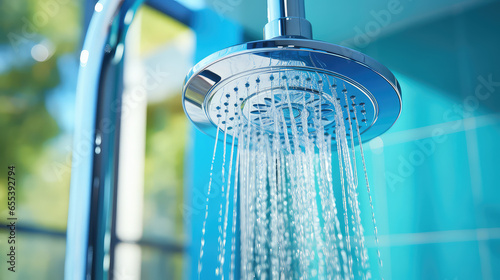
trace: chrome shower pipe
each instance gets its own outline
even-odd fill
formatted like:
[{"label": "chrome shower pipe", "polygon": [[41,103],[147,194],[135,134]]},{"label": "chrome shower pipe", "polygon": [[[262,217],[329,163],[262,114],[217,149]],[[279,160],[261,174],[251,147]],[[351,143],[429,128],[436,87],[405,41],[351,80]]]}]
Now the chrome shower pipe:
[{"label": "chrome shower pipe", "polygon": [[298,38],[307,39],[312,39],[312,27],[310,22],[305,17],[304,0],[268,0],[268,22],[264,28],[264,39],[266,40],[278,37]]},{"label": "chrome shower pipe", "polygon": [[121,115],[121,97],[123,89],[123,56],[125,49],[125,36],[137,10],[143,3],[187,25],[191,23],[192,11],[173,0],[100,0],[95,4],[93,15],[87,30],[81,54],[76,93],[74,134],[67,230],[64,280],[100,280],[117,279],[121,277],[119,273],[114,273],[114,245],[119,241],[115,233],[116,199],[119,142]]},{"label": "chrome shower pipe", "polygon": [[64,280],[103,280],[112,278],[115,239],[114,228],[116,181],[121,111],[116,105],[121,103],[123,71],[123,56],[125,35],[134,15],[143,0],[101,0],[95,4],[94,12],[87,31],[81,54],[76,93],[74,138],[69,202]]}]

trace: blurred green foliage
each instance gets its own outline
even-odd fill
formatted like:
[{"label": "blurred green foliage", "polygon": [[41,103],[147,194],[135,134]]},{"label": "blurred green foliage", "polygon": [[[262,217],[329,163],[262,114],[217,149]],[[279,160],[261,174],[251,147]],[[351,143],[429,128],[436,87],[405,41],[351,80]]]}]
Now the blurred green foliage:
[{"label": "blurred green foliage", "polygon": [[158,49],[175,40],[176,37],[190,29],[181,23],[170,17],[166,16],[158,11],[146,6],[142,6],[139,11],[138,14],[141,20],[141,31],[140,50],[142,54],[147,54],[153,52]]},{"label": "blurred green foliage", "polygon": [[82,12],[81,7],[82,1],[72,0],[25,0],[23,1],[2,1],[0,4],[1,17],[0,18],[0,44],[8,44],[15,48],[20,43],[27,43],[39,40],[43,38],[50,40],[56,47],[56,55],[75,51],[80,42],[81,36],[81,27],[82,23],[81,16]]},{"label": "blurred green foliage", "polygon": [[[64,163],[69,171],[70,166],[67,160],[70,150],[62,151],[58,145],[70,142],[70,135],[63,135],[55,119],[47,112],[46,99],[49,92],[61,83],[57,61],[60,56],[69,53],[74,53],[76,61],[81,38],[81,22],[80,1],[72,0],[29,0],[25,1],[1,1],[0,6],[0,53],[3,70],[0,74],[0,143],[0,203],[0,214],[3,220],[6,209],[7,165],[16,165],[16,184],[17,214],[25,225],[35,224],[60,230],[65,230],[67,211],[67,201],[69,185],[69,172],[56,176],[53,167],[55,163]],[[31,47],[44,41],[55,48],[48,59],[42,62],[35,61],[31,55]],[[65,138],[65,141],[54,141],[58,138]]]},{"label": "blurred green foliage", "polygon": [[[7,216],[7,166],[12,165],[16,167],[16,213],[19,227],[32,227],[62,232],[66,229],[70,172],[55,174],[54,166],[59,163],[69,171],[71,149],[62,147],[70,147],[71,135],[61,130],[56,119],[48,112],[46,100],[51,91],[61,84],[60,66],[64,69],[65,65],[58,64],[58,59],[65,54],[73,54],[76,61],[81,38],[80,0],[26,0],[24,1],[0,1],[0,200],[0,223],[4,223]],[[13,273],[6,271],[5,264],[1,266],[0,279],[61,279],[64,263],[65,241],[59,236],[25,233],[18,231],[16,248],[18,257],[17,272]],[[32,57],[32,47],[43,42],[53,47],[46,60],[39,62]],[[3,226],[0,230],[0,239],[5,241],[7,232]],[[5,253],[6,242],[0,242],[0,251]]]},{"label": "blurred green foliage", "polygon": [[[21,226],[64,233],[66,227],[70,176],[72,134],[59,126],[60,121],[48,112],[47,99],[51,91],[63,83],[61,71],[65,71],[67,66],[58,59],[70,53],[77,62],[82,36],[82,1],[68,0],[0,1],[0,223],[6,223],[7,211],[7,166],[16,165],[16,215]],[[184,237],[182,213],[184,155],[187,138],[187,120],[181,107],[180,92],[164,101],[148,105],[146,145],[144,231],[144,238],[161,242],[184,244]],[[18,265],[22,273],[17,273],[13,279],[58,279],[62,277],[65,245],[63,237],[20,232],[20,246],[18,251],[23,262]],[[141,27],[141,49],[143,54],[154,52],[189,28],[149,8],[140,8],[143,13]],[[159,269],[166,268],[177,279],[181,279],[183,258],[181,253],[155,252],[145,249],[142,266],[156,269],[151,275],[161,276]],[[31,57],[33,45],[47,43],[54,47],[48,58],[40,62]],[[0,228],[0,239],[4,240],[7,233],[5,228]],[[0,279],[4,279],[5,266],[1,266]],[[0,251],[4,252],[5,242],[0,242]],[[69,94],[74,96],[76,88]]]},{"label": "blurred green foliage", "polygon": [[148,203],[144,204],[144,229],[145,238],[164,239],[182,243],[184,239],[182,211],[184,180],[184,157],[186,146],[188,124],[181,105],[181,95],[179,94],[157,104],[152,104],[148,106],[147,118],[146,139],[145,184],[145,199]]}]

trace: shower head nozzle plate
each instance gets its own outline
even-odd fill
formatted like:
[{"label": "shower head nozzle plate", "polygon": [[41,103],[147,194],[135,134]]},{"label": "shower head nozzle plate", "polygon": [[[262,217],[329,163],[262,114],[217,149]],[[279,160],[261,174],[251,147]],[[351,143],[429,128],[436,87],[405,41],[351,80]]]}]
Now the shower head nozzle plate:
[{"label": "shower head nozzle plate", "polygon": [[[401,91],[397,80],[388,69],[371,58],[353,50],[324,42],[299,39],[273,39],[253,42],[227,48],[206,58],[193,67],[187,76],[183,90],[183,105],[187,115],[201,130],[214,137],[218,129],[227,132],[227,141],[231,142],[238,125],[254,125],[267,132],[272,133],[280,130],[284,134],[293,135],[292,126],[301,130],[294,133],[311,133],[320,126],[324,129],[323,133],[333,135],[336,127],[335,111],[343,110],[344,121],[354,123],[355,117],[364,142],[370,140],[388,130],[398,118],[401,110]],[[346,135],[351,135],[349,130]],[[282,129],[276,129],[279,125]]]}]

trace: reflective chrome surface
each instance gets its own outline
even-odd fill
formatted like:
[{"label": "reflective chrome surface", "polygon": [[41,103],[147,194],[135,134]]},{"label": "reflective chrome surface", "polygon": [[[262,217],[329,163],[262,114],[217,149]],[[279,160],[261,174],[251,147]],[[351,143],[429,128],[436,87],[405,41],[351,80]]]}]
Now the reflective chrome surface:
[{"label": "reflective chrome surface", "polygon": [[[381,134],[391,127],[399,116],[401,109],[401,91],[397,80],[388,69],[371,58],[354,50],[323,42],[299,39],[272,39],[270,40],[250,42],[225,49],[213,54],[194,66],[187,76],[183,90],[183,105],[186,113],[196,126],[209,135],[215,136],[218,123],[222,130],[228,130],[228,142],[232,140],[230,119],[236,116],[234,108],[240,108],[244,118],[251,121],[251,109],[264,108],[272,85],[270,81],[271,74],[280,77],[284,75],[305,77],[309,73],[316,73],[317,80],[324,80],[322,85],[315,84],[301,85],[301,81],[289,81],[289,85],[293,87],[288,89],[292,95],[309,92],[318,94],[310,96],[313,103],[318,95],[327,94],[332,95],[331,86],[338,85],[340,102],[343,107],[347,105],[341,91],[345,85],[349,99],[354,96],[357,104],[363,104],[366,117],[361,129],[363,142],[369,140]],[[301,112],[299,102],[293,111]],[[313,106],[327,106],[315,102]],[[292,72],[301,74],[287,74]],[[243,86],[248,83],[248,87]]]},{"label": "reflective chrome surface", "polygon": [[117,149],[119,142],[120,110],[116,111],[116,102],[121,100],[121,91],[123,53],[124,39],[129,26],[143,0],[101,0],[95,6],[95,10],[89,25],[81,53],[76,96],[75,121],[70,193],[69,201],[64,280],[112,279],[114,266],[114,246],[116,238],[113,227],[113,213],[117,166]]},{"label": "reflective chrome surface", "polygon": [[264,39],[271,39],[277,37],[288,37],[308,39],[312,39],[312,27],[309,21],[305,17],[304,0],[267,0],[268,8],[268,22],[265,26],[264,31]]}]

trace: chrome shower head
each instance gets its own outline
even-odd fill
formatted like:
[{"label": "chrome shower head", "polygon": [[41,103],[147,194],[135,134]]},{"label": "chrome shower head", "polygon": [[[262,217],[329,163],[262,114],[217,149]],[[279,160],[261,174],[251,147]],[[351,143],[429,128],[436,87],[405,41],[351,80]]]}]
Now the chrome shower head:
[{"label": "chrome shower head", "polygon": [[[232,142],[236,126],[255,125],[265,132],[273,133],[273,126],[278,122],[284,127],[282,131],[292,135],[292,122],[297,127],[300,133],[307,129],[310,134],[321,124],[323,133],[333,135],[336,127],[335,110],[342,109],[347,122],[353,119],[355,109],[358,117],[359,129],[364,141],[374,138],[390,128],[399,116],[401,108],[401,90],[397,80],[388,69],[373,59],[359,52],[333,44],[307,39],[311,37],[310,25],[299,10],[303,7],[303,1],[285,1],[270,2],[284,5],[269,5],[270,19],[265,31],[267,40],[251,42],[227,48],[209,56],[194,66],[187,75],[183,89],[183,104],[186,114],[196,126],[209,135],[215,136],[218,128],[227,132],[227,141]],[[283,11],[276,19],[272,19],[272,11]],[[279,121],[275,116],[277,111],[282,117]],[[284,11],[285,6],[293,11]]]}]

